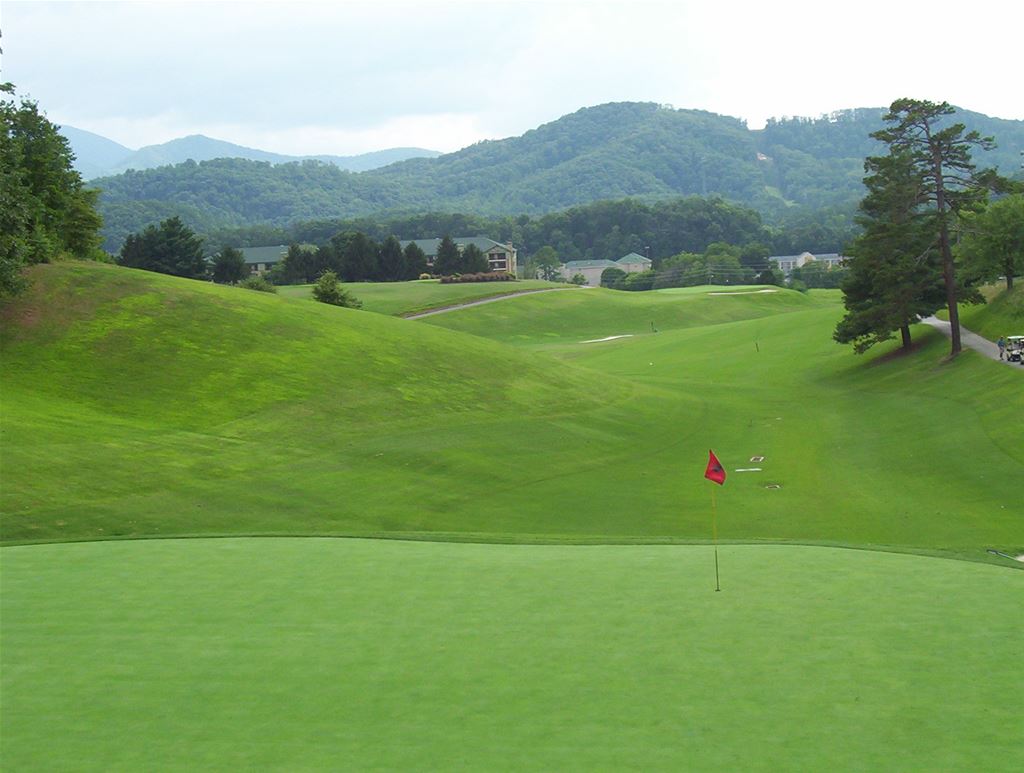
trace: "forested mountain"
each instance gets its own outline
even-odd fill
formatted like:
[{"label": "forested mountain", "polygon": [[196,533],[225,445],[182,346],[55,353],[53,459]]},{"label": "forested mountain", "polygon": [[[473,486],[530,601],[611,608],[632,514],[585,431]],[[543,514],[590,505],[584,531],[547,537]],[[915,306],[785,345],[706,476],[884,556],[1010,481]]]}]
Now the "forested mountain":
[{"label": "forested mountain", "polygon": [[295,156],[280,154],[246,147],[200,135],[193,135],[146,147],[134,151],[99,135],[64,125],[60,131],[69,141],[76,158],[76,167],[85,179],[120,174],[130,169],[144,170],[182,163],[191,160],[199,162],[223,158],[238,158],[281,164],[311,159],[334,165],[343,170],[361,172],[412,158],[436,158],[440,152],[417,148],[393,148],[350,156],[325,155]]},{"label": "forested mountain", "polygon": [[[261,223],[277,226],[303,220],[432,211],[465,212],[488,216],[546,213],[593,201],[631,197],[654,201],[690,195],[714,195],[755,208],[772,224],[800,209],[830,209],[851,215],[861,194],[864,156],[881,150],[868,135],[882,126],[883,108],[848,110],[817,119],[782,119],[754,132],[737,119],[694,110],[677,110],[649,103],[613,103],[581,110],[512,139],[482,142],[435,159],[414,159],[355,175],[315,161],[275,165],[265,162],[222,159],[126,174],[94,181],[101,189],[109,248],[116,248],[127,233],[169,215],[179,215],[201,232]],[[1024,121],[999,120],[964,111],[955,118],[996,138],[999,148],[975,158],[980,166],[998,166],[1005,172],[1018,171],[1020,150],[1024,145]]]}]

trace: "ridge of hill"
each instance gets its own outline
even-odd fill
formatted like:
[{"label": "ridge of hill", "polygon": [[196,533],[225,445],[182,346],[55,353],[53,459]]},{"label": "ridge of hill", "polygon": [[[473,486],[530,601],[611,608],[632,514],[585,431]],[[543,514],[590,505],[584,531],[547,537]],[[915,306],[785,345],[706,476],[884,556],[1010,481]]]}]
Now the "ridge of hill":
[{"label": "ridge of hill", "polygon": [[[103,193],[99,204],[106,220],[130,231],[175,213],[206,228],[237,227],[259,223],[282,225],[299,220],[334,219],[402,212],[458,211],[491,216],[540,214],[600,200],[631,197],[653,200],[692,195],[717,196],[754,208],[772,222],[794,207],[816,208],[835,207],[851,212],[862,193],[863,157],[881,148],[867,135],[882,127],[883,108],[844,110],[816,119],[791,118],[772,121],[762,130],[750,131],[741,120],[698,110],[677,110],[651,103],[612,103],[582,109],[513,138],[484,142],[435,158],[415,158],[354,175],[315,161],[274,165],[252,161],[222,159],[162,168],[94,180]],[[982,133],[996,136],[997,149],[976,155],[976,163],[1016,174],[1024,141],[1024,122],[996,119],[964,110],[953,118]]]},{"label": "ridge of hill", "polygon": [[94,133],[64,125],[59,130],[68,139],[75,156],[75,167],[86,180],[120,174],[129,170],[145,170],[192,161],[200,162],[221,158],[236,158],[278,164],[315,160],[352,172],[363,172],[400,161],[418,157],[433,158],[439,156],[440,152],[419,148],[391,148],[348,156],[327,154],[295,156],[251,148],[198,134],[175,139],[133,150]]}]

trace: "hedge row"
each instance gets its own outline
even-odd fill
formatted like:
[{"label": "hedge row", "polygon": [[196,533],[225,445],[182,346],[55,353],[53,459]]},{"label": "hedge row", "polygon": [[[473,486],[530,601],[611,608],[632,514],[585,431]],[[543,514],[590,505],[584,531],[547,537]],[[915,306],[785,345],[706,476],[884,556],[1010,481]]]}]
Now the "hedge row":
[{"label": "hedge row", "polygon": [[448,276],[443,276],[439,279],[442,284],[475,282],[510,281],[516,279],[512,275],[506,272],[485,272],[486,273],[459,274]]}]

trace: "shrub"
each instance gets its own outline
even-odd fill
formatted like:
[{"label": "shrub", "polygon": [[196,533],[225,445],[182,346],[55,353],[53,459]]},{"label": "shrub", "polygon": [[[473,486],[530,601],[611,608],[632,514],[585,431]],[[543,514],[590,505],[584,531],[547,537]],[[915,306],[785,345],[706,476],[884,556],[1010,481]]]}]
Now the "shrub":
[{"label": "shrub", "polygon": [[427,273],[421,273],[418,277],[419,280],[428,280],[433,278],[431,274]]},{"label": "shrub", "polygon": [[328,270],[320,276],[313,288],[313,296],[315,300],[327,304],[351,308],[362,308],[362,302],[350,295],[341,285],[335,272]]},{"label": "shrub", "polygon": [[238,286],[248,289],[263,292],[276,293],[278,289],[263,276],[259,274],[255,274],[246,278],[239,282]]}]

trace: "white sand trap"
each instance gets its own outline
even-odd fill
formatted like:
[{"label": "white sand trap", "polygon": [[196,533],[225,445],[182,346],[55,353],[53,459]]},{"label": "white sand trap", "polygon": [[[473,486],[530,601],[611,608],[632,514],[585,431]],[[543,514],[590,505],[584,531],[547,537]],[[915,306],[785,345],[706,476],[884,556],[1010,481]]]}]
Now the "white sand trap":
[{"label": "white sand trap", "polygon": [[779,292],[775,289],[762,289],[762,290],[728,292],[718,292],[720,291],[709,292],[706,294],[713,296],[719,296],[738,295],[755,294],[774,293]]},{"label": "white sand trap", "polygon": [[617,335],[605,337],[606,338],[587,340],[579,343],[592,343],[603,342],[629,337],[633,337],[633,334],[626,334],[622,335]]}]

